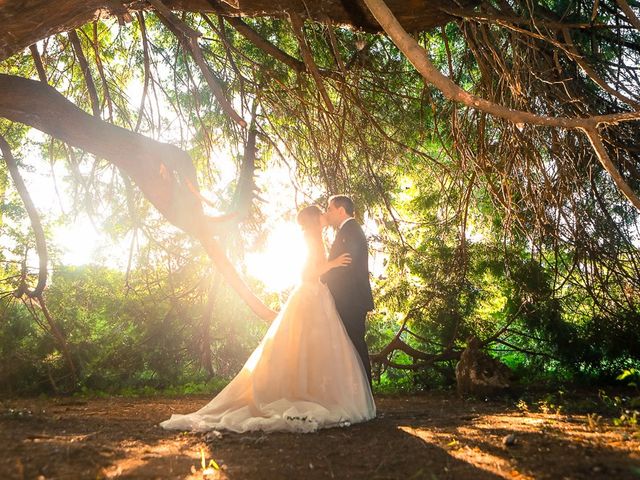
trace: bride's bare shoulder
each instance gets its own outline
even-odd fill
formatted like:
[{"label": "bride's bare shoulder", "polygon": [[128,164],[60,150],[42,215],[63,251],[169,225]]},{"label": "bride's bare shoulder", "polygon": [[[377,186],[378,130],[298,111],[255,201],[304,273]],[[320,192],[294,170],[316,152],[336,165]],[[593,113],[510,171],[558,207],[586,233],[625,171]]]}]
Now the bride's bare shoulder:
[{"label": "bride's bare shoulder", "polygon": [[325,256],[325,249],[321,231],[319,230],[317,231],[309,231],[305,232],[305,240],[307,244],[308,251],[310,256],[316,257]]}]

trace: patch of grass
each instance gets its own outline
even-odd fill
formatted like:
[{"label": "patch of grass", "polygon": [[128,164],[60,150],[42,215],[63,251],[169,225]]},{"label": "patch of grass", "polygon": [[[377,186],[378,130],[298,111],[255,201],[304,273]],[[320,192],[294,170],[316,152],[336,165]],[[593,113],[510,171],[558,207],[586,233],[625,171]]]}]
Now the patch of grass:
[{"label": "patch of grass", "polygon": [[113,390],[108,392],[103,390],[95,390],[84,387],[74,394],[73,397],[86,398],[104,398],[114,396],[129,398],[148,397],[164,396],[167,397],[178,397],[187,395],[206,394],[214,395],[221,390],[228,384],[229,380],[222,378],[216,378],[208,381],[198,382],[189,382],[184,384],[171,386],[164,388],[158,388],[147,385],[138,387],[129,386]]}]

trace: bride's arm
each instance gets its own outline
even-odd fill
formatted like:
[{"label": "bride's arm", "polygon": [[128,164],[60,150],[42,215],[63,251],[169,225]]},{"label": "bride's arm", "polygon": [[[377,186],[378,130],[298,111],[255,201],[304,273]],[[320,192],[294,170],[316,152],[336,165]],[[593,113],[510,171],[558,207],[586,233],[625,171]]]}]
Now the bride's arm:
[{"label": "bride's arm", "polygon": [[324,248],[321,239],[311,239],[310,244],[310,256],[309,261],[305,269],[305,276],[310,277],[318,277],[333,269],[350,265],[352,260],[350,254],[347,253],[343,254],[332,260],[327,260]]},{"label": "bride's arm", "polygon": [[315,275],[320,276],[332,269],[345,266],[351,264],[351,257],[349,253],[345,253],[330,261],[325,258],[324,257],[317,261],[316,264]]}]

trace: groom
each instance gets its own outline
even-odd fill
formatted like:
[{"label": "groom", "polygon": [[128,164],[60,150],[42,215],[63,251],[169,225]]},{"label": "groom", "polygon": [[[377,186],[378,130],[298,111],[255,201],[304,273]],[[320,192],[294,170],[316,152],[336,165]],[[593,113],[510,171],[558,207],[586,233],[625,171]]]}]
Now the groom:
[{"label": "groom", "polygon": [[365,321],[367,312],[374,309],[372,293],[369,281],[367,240],[361,227],[354,218],[354,203],[350,198],[344,195],[335,195],[330,197],[325,215],[328,224],[336,229],[337,233],[329,254],[329,261],[347,252],[351,257],[351,265],[335,268],[325,273],[322,277],[333,296],[337,310],[352,342],[361,358],[370,383],[371,383],[371,369],[367,346],[365,342]]}]

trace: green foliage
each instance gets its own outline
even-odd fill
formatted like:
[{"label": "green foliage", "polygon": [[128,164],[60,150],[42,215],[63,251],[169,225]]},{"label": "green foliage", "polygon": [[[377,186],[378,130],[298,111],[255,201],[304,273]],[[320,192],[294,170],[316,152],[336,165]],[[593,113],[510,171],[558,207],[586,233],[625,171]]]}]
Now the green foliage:
[{"label": "green foliage", "polygon": [[[367,340],[371,351],[378,352],[393,339],[406,320],[402,341],[428,355],[462,350],[471,335],[487,342],[486,349],[510,367],[523,384],[545,381],[612,381],[623,370],[620,380],[636,380],[640,359],[640,287],[638,283],[637,212],[630,210],[577,133],[522,129],[447,102],[441,93],[428,86],[389,39],[340,27],[334,29],[337,52],[330,47],[326,25],[306,24],[305,33],[316,64],[327,73],[323,81],[338,114],[328,117],[313,80],[269,55],[220,19],[186,12],[180,18],[203,34],[199,41],[206,60],[234,105],[245,117],[258,104],[258,168],[266,170],[283,162],[293,165],[291,174],[314,199],[347,191],[361,208],[357,215],[377,224],[372,245],[384,255],[385,271],[374,280],[377,309],[370,317]],[[0,120],[0,130],[15,149],[22,172],[64,166],[61,186],[72,200],[60,218],[44,218],[47,232],[85,212],[113,239],[140,238],[127,274],[102,266],[61,266],[56,246],[51,246],[52,274],[44,298],[80,370],[76,383],[39,310],[6,294],[0,301],[0,382],[9,394],[68,391],[143,394],[156,392],[197,393],[219,386],[237,371],[266,329],[219,280],[200,249],[166,223],[115,166],[54,140],[33,137],[26,127]],[[78,32],[101,103],[102,117],[114,124],[148,136],[177,145],[191,154],[202,189],[222,213],[232,206],[235,182],[221,182],[227,168],[239,168],[246,135],[228,120],[196,66],[154,14],[144,15],[151,64],[146,72],[140,21],[118,26],[114,19],[83,26]],[[557,49],[491,24],[451,23],[443,29],[416,35],[437,67],[468,91],[508,106],[544,114],[581,116],[620,110],[619,105]],[[19,284],[22,257],[34,247],[24,209],[0,163],[1,292],[10,293]],[[570,31],[575,45],[603,76],[637,93],[637,86],[613,67],[630,55],[637,65],[637,32],[616,28],[618,37],[585,28]],[[64,33],[48,38],[43,57],[49,83],[85,111],[92,111],[83,74]],[[566,1],[510,2],[514,15],[528,18],[583,23],[619,21],[603,6],[592,20],[593,5]],[[384,371],[375,391],[393,393],[451,385],[454,380],[454,362],[447,359],[415,373],[393,368]],[[236,261],[266,234],[261,221],[269,212],[258,203],[242,232],[232,228],[223,234],[227,251]],[[278,19],[246,19],[249,26],[288,55],[299,59],[298,45],[288,22]],[[25,51],[0,64],[0,72],[36,78],[34,59]],[[623,156],[621,143],[637,144],[637,131],[613,130],[618,165],[637,165],[637,156]],[[392,356],[395,365],[408,366],[416,360],[399,351]],[[481,60],[495,53],[503,70],[497,73]],[[553,410],[562,406],[561,398],[542,399],[539,407]],[[552,49],[553,65],[535,63]],[[229,163],[218,162],[217,151],[228,153]],[[137,89],[148,79],[145,102]],[[623,172],[633,187],[637,172]],[[348,68],[338,71],[336,53]],[[476,37],[489,40],[478,49]],[[558,77],[544,77],[563,67]],[[505,3],[492,2],[498,13]],[[545,34],[543,21],[535,37]]]},{"label": "green foliage", "polygon": [[[212,385],[199,365],[198,336],[202,328],[203,307],[199,292],[176,300],[167,295],[168,284],[148,284],[146,278],[129,278],[130,291],[125,290],[123,273],[102,267],[66,267],[56,270],[46,296],[49,311],[64,332],[74,359],[81,370],[79,386],[72,383],[65,362],[52,339],[40,326],[42,319],[34,319],[24,306],[14,301],[4,301],[4,323],[0,333],[0,357],[4,359],[0,373],[0,381],[8,387],[6,394],[68,391],[121,393],[126,394],[138,393],[145,394],[156,391],[198,393],[218,385],[239,369],[261,332],[246,326],[257,321],[235,299],[227,304],[225,319],[216,321],[210,326],[218,332],[217,339],[211,346],[218,364]],[[190,286],[195,272],[184,272],[181,282]],[[182,287],[173,283],[172,288]]]}]

